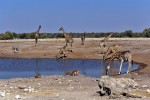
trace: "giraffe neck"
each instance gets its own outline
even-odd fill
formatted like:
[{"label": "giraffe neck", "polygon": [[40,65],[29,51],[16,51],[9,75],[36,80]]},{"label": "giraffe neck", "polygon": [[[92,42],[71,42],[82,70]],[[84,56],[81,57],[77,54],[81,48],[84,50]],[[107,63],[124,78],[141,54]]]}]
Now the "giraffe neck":
[{"label": "giraffe neck", "polygon": [[40,29],[41,28],[38,28],[37,33],[39,33]]},{"label": "giraffe neck", "polygon": [[64,30],[64,28],[62,31],[64,35],[65,38],[67,35],[67,34]]}]

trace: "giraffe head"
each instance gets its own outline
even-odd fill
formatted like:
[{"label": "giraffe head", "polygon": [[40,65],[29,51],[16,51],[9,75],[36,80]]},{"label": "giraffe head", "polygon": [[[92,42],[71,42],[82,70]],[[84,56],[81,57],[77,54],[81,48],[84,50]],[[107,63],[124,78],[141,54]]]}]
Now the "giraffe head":
[{"label": "giraffe head", "polygon": [[62,27],[58,30],[60,31],[64,31],[64,28]]},{"label": "giraffe head", "polygon": [[39,30],[41,27],[41,25],[39,25]]}]

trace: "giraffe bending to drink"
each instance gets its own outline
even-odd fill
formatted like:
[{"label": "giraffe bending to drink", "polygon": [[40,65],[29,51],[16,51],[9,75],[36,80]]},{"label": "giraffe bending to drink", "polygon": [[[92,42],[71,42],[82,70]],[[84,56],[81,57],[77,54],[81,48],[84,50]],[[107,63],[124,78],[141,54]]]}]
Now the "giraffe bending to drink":
[{"label": "giraffe bending to drink", "polygon": [[37,32],[36,30],[34,37],[35,35],[35,46],[38,45],[39,32],[41,28],[41,25],[39,25]]},{"label": "giraffe bending to drink", "polygon": [[65,32],[63,27],[62,27],[58,30],[61,31],[62,31],[64,35],[65,39],[66,47],[68,44],[69,43],[71,47],[71,50],[68,50],[72,52],[73,50],[72,49],[73,39],[70,35]]},{"label": "giraffe bending to drink", "polygon": [[106,48],[106,43],[112,35],[112,33],[108,36],[103,38],[105,39],[101,40],[99,44],[100,48],[100,52],[98,53],[103,54],[104,54],[105,46]]},{"label": "giraffe bending to drink", "polygon": [[110,70],[110,66],[115,58],[116,59],[117,59],[121,61],[120,65],[120,69],[118,74],[120,74],[121,73],[122,65],[124,61],[128,61],[128,68],[127,72],[128,74],[131,70],[131,64],[133,64],[132,55],[131,51],[127,50],[128,51],[120,51],[113,54],[110,59],[107,65],[106,70],[106,76],[108,73],[109,68]]},{"label": "giraffe bending to drink", "polygon": [[106,52],[105,52],[103,56],[103,60],[109,59],[107,57],[110,55],[116,54],[115,53],[120,51],[120,47],[119,49],[118,45],[114,44],[110,46],[109,47]]}]

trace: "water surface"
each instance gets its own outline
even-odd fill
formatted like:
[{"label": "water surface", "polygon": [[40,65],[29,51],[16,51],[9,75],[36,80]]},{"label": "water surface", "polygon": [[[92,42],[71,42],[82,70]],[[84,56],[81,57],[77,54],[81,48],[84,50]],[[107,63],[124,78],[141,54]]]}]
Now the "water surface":
[{"label": "water surface", "polygon": [[[23,78],[28,77],[32,77],[39,74],[44,76],[49,75],[65,75],[65,73],[70,72],[74,70],[79,70],[81,74],[93,77],[99,77],[103,75],[105,75],[105,69],[106,63],[102,62],[104,61],[96,60],[92,60],[74,59],[52,59],[44,58],[26,59],[13,59],[3,58],[5,59],[0,59],[0,77],[1,79],[16,78],[20,77]],[[109,72],[111,74],[115,74],[117,73],[119,69],[120,63],[119,61],[114,61]],[[122,73],[126,72],[127,70],[128,63],[127,62],[123,64]],[[136,64],[133,64],[132,69],[133,70],[137,69],[140,66]]]}]

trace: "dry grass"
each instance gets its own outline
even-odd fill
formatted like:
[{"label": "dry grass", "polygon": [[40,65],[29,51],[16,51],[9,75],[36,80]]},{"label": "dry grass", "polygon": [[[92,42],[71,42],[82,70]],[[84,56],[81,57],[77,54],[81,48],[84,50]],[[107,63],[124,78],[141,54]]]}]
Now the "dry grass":
[{"label": "dry grass", "polygon": [[[29,42],[33,42],[36,40],[32,39],[15,39],[13,40],[0,40],[0,42],[26,42],[24,41]],[[130,40],[128,41],[133,40],[150,40],[150,38],[111,38],[108,40]],[[57,38],[59,39],[54,38],[51,38],[47,39],[39,39],[39,41],[64,41],[64,38]],[[102,38],[86,38],[86,41],[95,40],[95,41],[104,39]],[[82,39],[78,38],[74,38],[73,37],[74,41],[78,41],[79,39],[79,41]]]}]

